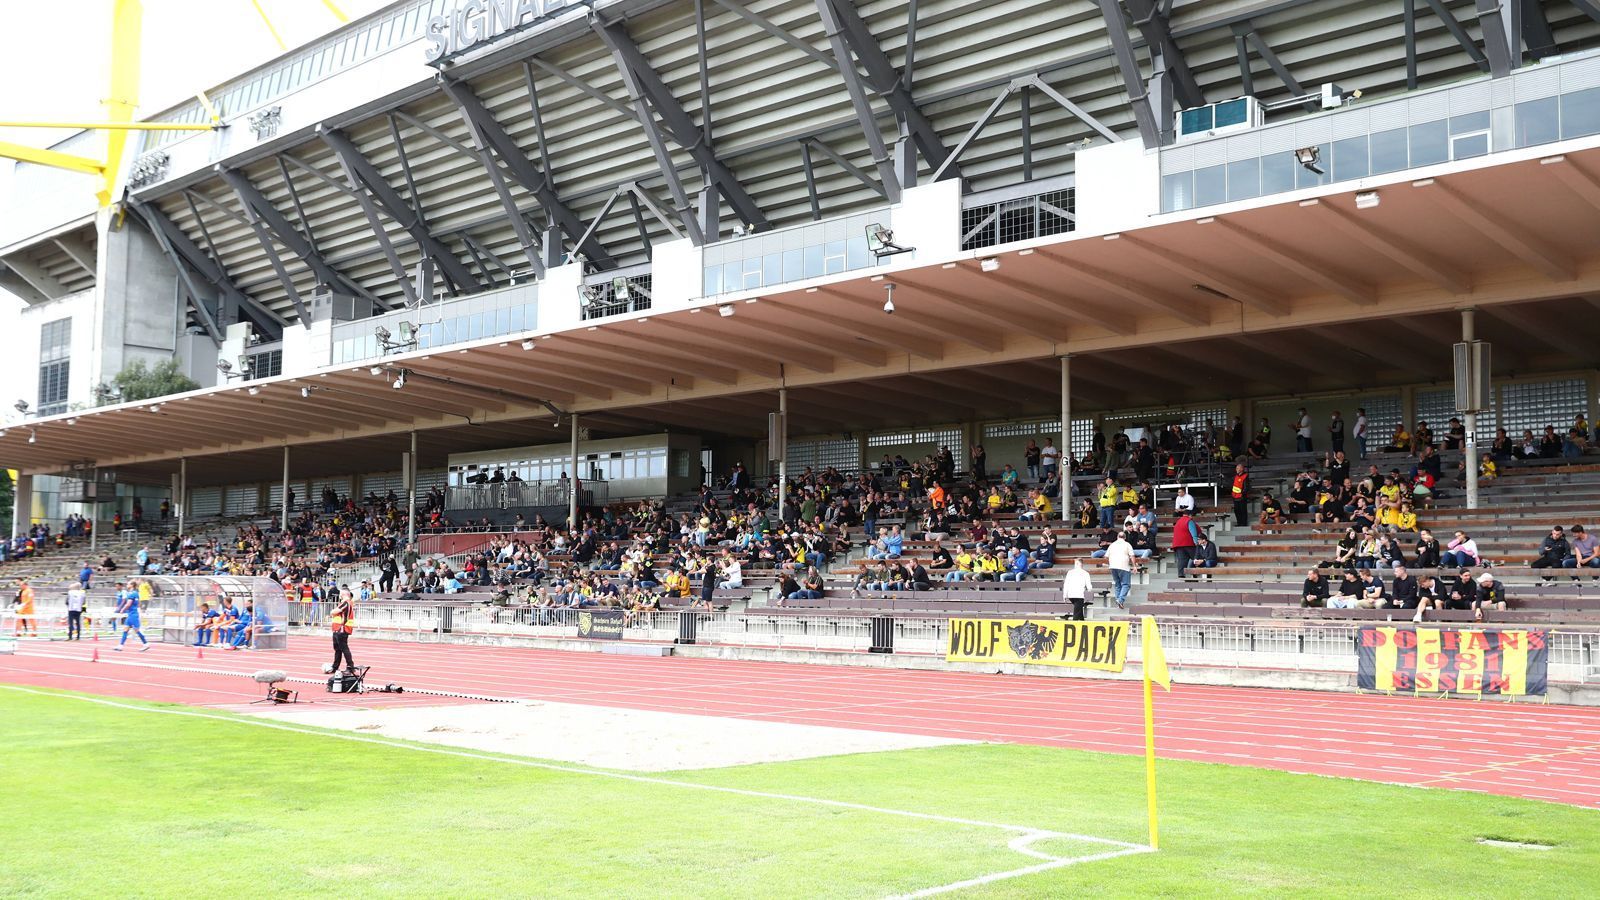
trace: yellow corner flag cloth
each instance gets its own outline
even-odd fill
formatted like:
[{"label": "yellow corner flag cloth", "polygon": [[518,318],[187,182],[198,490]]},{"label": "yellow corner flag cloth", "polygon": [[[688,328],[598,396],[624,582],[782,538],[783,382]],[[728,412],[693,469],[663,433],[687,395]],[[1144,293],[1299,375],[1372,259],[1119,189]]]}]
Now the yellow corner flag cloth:
[{"label": "yellow corner flag cloth", "polygon": [[1169,669],[1161,645],[1157,626],[1153,616],[1141,616],[1141,632],[1143,655],[1143,668],[1146,678],[1152,682],[1159,684],[1169,692],[1171,688]]}]

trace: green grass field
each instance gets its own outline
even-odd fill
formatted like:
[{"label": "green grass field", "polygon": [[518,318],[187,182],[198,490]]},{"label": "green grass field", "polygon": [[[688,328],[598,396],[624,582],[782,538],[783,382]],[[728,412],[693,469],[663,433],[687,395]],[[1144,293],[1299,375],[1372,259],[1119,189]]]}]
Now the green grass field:
[{"label": "green grass field", "polygon": [[[1016,832],[540,768],[246,725],[234,720],[151,714],[147,703],[128,709],[0,687],[5,790],[0,796],[0,892],[8,896],[661,896],[872,897],[906,893],[1039,863],[1006,848]],[[1594,811],[1465,793],[1404,788],[1215,765],[1162,762],[1162,852],[1083,863],[969,889],[957,896],[1204,896],[1225,894],[1346,896],[1593,896],[1600,867],[1600,817]],[[1145,841],[1141,759],[1028,746],[954,746],[667,775],[673,781],[795,795],[1139,842]],[[1035,847],[1058,856],[1080,856],[1115,848],[1053,839]],[[1477,844],[1482,836],[1555,845],[1550,851],[1506,849]]]}]

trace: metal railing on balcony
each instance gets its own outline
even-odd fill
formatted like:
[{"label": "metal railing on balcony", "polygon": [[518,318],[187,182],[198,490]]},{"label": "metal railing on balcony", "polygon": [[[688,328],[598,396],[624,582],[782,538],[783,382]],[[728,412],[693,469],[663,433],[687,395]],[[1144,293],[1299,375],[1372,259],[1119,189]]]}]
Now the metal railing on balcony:
[{"label": "metal railing on balcony", "polygon": [[[541,506],[565,506],[569,501],[569,482],[560,480],[544,481],[520,481],[452,486],[447,489],[446,508],[449,512],[501,509]],[[579,505],[591,506],[609,502],[609,485],[602,481],[583,481],[580,486]]]},{"label": "metal railing on balcony", "polygon": [[1035,182],[964,197],[961,218],[962,250],[970,250],[1070,232],[1075,229],[1075,189],[1069,179],[1049,182]]},{"label": "metal railing on balcony", "polygon": [[[371,317],[333,325],[330,363],[344,364],[378,358],[393,352],[429,349],[475,340],[530,331],[538,327],[539,286],[529,283],[422,306],[416,309],[402,309]],[[389,334],[388,347],[380,337],[380,327]]]}]

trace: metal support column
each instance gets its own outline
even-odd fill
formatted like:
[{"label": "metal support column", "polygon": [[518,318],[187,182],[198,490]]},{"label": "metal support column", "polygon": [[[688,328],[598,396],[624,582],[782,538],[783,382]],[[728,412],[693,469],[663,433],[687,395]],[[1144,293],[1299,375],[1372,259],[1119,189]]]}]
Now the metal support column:
[{"label": "metal support column", "polygon": [[579,500],[579,486],[580,478],[578,473],[579,459],[579,422],[577,413],[573,412],[570,417],[570,452],[571,474],[569,480],[568,526],[569,530],[576,529]]},{"label": "metal support column", "polygon": [[[1464,413],[1465,441],[1466,497],[1468,509],[1476,509],[1479,505],[1479,491],[1477,455],[1476,412],[1468,411]],[[1475,310],[1469,308],[1461,311],[1462,323],[1462,340],[1470,345],[1475,339]],[[1468,372],[1468,378],[1476,378],[1476,373]]]},{"label": "metal support column", "polygon": [[283,531],[287,532],[291,520],[290,477],[290,447],[286,444],[283,448],[282,473],[282,483],[280,500],[282,513],[280,523]]},{"label": "metal support column", "polygon": [[780,452],[778,474],[779,483],[778,490],[777,510],[779,523],[783,523],[785,512],[787,477],[787,387],[780,387],[778,394],[779,404],[779,419],[781,431],[782,445]]},{"label": "metal support column", "polygon": [[418,468],[416,431],[411,431],[410,436],[410,447],[408,465],[406,472],[408,479],[408,502],[407,549],[415,548],[416,537],[417,477]]},{"label": "metal support column", "polygon": [[1062,520],[1069,520],[1073,513],[1072,499],[1071,413],[1070,390],[1070,355],[1060,356],[1061,395],[1061,437],[1059,445],[1058,470],[1061,474],[1061,483],[1059,505]]}]

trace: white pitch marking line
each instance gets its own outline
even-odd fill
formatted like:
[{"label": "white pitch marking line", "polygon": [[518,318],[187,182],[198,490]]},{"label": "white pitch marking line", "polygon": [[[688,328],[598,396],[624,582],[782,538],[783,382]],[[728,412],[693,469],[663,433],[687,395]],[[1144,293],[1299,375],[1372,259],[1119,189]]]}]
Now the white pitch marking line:
[{"label": "white pitch marking line", "polygon": [[[0,683],[0,688],[22,693],[73,700],[141,712],[207,719],[420,752],[647,784],[702,790],[762,799],[787,801],[936,822],[1019,832],[1007,845],[1012,851],[1046,860],[1041,864],[984,875],[964,881],[932,887],[903,896],[909,898],[930,896],[969,887],[1020,877],[1070,865],[1156,851],[1151,846],[1088,835],[1059,832],[1025,826],[887,808],[831,799],[751,790],[622,773],[413,744],[359,735],[300,727],[274,722],[190,710],[147,707],[98,698],[44,691]],[[1056,838],[1113,846],[1120,849],[1083,857],[1056,857],[1031,848],[1033,842]]]}]

